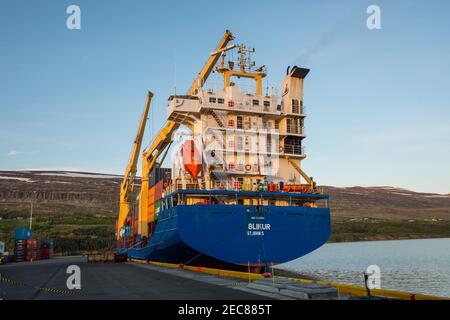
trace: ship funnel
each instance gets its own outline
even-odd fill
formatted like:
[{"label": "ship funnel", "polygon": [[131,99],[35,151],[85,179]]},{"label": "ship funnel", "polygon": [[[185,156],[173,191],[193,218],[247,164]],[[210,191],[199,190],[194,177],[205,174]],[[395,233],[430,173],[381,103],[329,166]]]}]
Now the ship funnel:
[{"label": "ship funnel", "polygon": [[283,110],[286,112],[290,110],[289,112],[297,113],[297,106],[302,106],[303,100],[303,84],[305,77],[309,74],[310,69],[305,68],[301,68],[297,66],[292,67],[288,66],[286,71],[286,75],[282,82],[282,89],[283,94],[282,98],[284,107],[287,110]]}]

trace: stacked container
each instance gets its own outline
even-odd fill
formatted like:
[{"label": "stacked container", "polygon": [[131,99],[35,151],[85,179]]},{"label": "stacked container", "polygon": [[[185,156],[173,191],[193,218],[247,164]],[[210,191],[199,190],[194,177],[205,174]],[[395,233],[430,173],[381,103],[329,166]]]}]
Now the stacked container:
[{"label": "stacked container", "polygon": [[19,262],[25,261],[26,257],[26,242],[27,240],[16,239],[15,241],[14,254],[14,261]]},{"label": "stacked container", "polygon": [[159,200],[155,202],[154,207],[154,219],[157,220],[158,220],[159,215],[161,210],[161,200]]},{"label": "stacked container", "polygon": [[29,261],[33,261],[38,260],[40,256],[40,252],[39,243],[37,239],[30,239],[26,240],[26,260]]},{"label": "stacked container", "polygon": [[31,239],[32,233],[31,229],[27,228],[16,228],[15,231],[15,240],[26,240]]},{"label": "stacked container", "polygon": [[151,222],[157,220],[159,212],[161,211],[161,203],[160,201],[163,197],[164,190],[168,185],[170,180],[166,179],[162,179],[157,183],[150,189],[149,190],[149,205],[148,210],[149,208],[148,222]]},{"label": "stacked container", "polygon": [[19,228],[15,229],[15,236],[14,257],[14,261],[19,262],[25,261],[26,259],[27,239],[28,241],[31,237],[31,229],[25,228]]},{"label": "stacked container", "polygon": [[171,179],[171,168],[166,168],[156,167],[158,168],[154,168],[150,173],[149,180],[149,185],[152,186],[153,186],[162,180],[167,180]]},{"label": "stacked container", "polygon": [[53,240],[49,239],[41,239],[40,244],[40,259],[50,259],[53,255]]}]

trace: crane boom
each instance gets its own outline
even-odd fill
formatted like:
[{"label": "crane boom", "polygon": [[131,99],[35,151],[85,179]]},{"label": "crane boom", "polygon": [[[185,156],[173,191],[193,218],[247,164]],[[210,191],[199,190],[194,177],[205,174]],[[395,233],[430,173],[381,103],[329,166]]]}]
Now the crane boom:
[{"label": "crane boom", "polygon": [[302,170],[298,164],[293,161],[290,157],[286,156],[285,157],[288,161],[294,168],[307,182],[311,187],[314,190],[316,188],[316,184],[314,180],[310,177]]},{"label": "crane boom", "polygon": [[222,52],[226,47],[229,41],[234,39],[232,34],[229,30],[225,30],[225,34],[219,43],[214,52],[210,56],[208,60],[202,69],[199,73],[196,79],[195,79],[188,92],[188,95],[195,95],[198,88],[200,88],[207,79],[219,59]]},{"label": "crane boom", "polygon": [[[172,141],[172,135],[179,127],[181,124],[173,120],[168,120],[156,136],[150,147],[147,150],[143,152],[142,165],[142,175],[140,196],[139,209],[139,220],[138,233],[143,236],[148,235],[148,208],[149,186],[149,176],[156,163],[157,158]],[[189,95],[194,95],[198,93],[198,90],[207,79],[230,40],[234,38],[232,34],[229,30],[226,30],[223,37],[192,84],[187,93]]]},{"label": "crane boom", "polygon": [[117,224],[117,239],[120,235],[120,231],[127,216],[130,210],[129,198],[129,194],[133,191],[135,178],[137,169],[137,164],[142,142],[148,115],[151,100],[153,96],[152,92],[148,91],[148,95],[140,121],[136,137],[134,141],[130,159],[126,168],[122,183],[121,184],[120,193],[119,214]]}]

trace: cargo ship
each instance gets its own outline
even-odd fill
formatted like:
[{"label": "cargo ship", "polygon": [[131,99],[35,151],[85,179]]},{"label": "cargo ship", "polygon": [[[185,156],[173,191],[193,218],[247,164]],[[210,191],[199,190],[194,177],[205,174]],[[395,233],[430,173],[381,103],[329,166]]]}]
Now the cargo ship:
[{"label": "cargo ship", "polygon": [[[304,123],[306,115],[303,100],[304,80],[310,70],[302,67],[288,67],[281,85],[281,95],[274,89],[263,92],[262,83],[267,73],[266,66],[257,66],[252,60],[255,50],[244,45],[229,44],[235,37],[227,31],[186,94],[169,96],[167,107],[167,121],[148,149],[142,153],[142,174],[140,192],[135,191],[136,165],[151,99],[153,94],[149,92],[130,160],[121,188],[120,208],[116,231],[117,243],[115,252],[117,259],[133,259],[189,265],[197,265],[236,269],[242,268],[260,271],[269,266],[286,262],[307,254],[323,245],[328,239],[331,232],[330,213],[328,198],[317,186],[315,181],[302,170],[301,163],[306,157],[303,144],[305,136]],[[223,76],[223,88],[215,90],[207,87],[206,80],[212,71]],[[244,90],[235,82],[242,78],[254,80],[254,90]],[[170,152],[171,168],[160,167]]]}]

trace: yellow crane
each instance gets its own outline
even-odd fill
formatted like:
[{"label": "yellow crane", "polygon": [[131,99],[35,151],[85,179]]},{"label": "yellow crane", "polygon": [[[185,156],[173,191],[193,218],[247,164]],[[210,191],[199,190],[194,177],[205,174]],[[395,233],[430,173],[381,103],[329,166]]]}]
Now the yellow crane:
[{"label": "yellow crane", "polygon": [[137,168],[137,164],[142,142],[144,132],[148,116],[149,109],[151,100],[153,96],[153,93],[149,91],[142,115],[141,117],[137,134],[133,144],[131,155],[121,184],[120,191],[120,195],[119,212],[117,224],[117,239],[121,238],[120,237],[120,231],[123,226],[125,220],[130,211],[130,202],[129,198],[130,194],[134,191],[134,186]]},{"label": "yellow crane", "polygon": [[[142,165],[142,175],[139,208],[139,233],[143,236],[148,236],[148,222],[147,218],[148,214],[149,182],[149,177],[150,173],[155,166],[156,161],[161,154],[168,146],[172,141],[172,133],[178,129],[180,125],[180,123],[173,120],[168,120],[156,136],[148,150],[143,152]],[[217,46],[214,52],[210,54],[210,56],[206,63],[192,84],[187,93],[189,95],[196,95],[199,89],[206,81],[223,52],[227,49],[226,47],[229,41],[233,40],[233,34],[228,30],[226,30],[225,34]]]},{"label": "yellow crane", "polygon": [[197,94],[198,88],[200,88],[206,81],[213,69],[222,53],[226,50],[226,47],[229,41],[234,39],[232,33],[228,30],[226,30],[224,35],[213,53],[211,53],[209,58],[202,69],[199,73],[196,79],[195,79],[187,93],[189,95],[193,95]]},{"label": "yellow crane", "polygon": [[306,181],[310,186],[312,191],[316,191],[316,183],[313,179],[313,178],[308,176],[300,167],[297,163],[288,156],[285,156],[285,157],[288,161],[294,168]]}]

